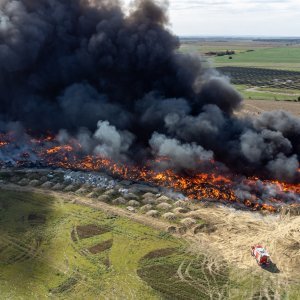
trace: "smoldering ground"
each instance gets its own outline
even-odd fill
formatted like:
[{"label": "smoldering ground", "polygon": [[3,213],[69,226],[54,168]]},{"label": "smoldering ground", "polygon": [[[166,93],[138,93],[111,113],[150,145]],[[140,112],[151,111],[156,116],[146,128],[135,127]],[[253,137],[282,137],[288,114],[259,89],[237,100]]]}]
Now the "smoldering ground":
[{"label": "smoldering ground", "polygon": [[[131,6],[130,13],[125,13],[121,3],[117,1],[93,0],[1,0],[0,5],[0,116],[1,124],[21,123],[28,130],[41,134],[47,131],[59,134],[59,138],[63,143],[71,136],[77,136],[86,152],[109,156],[116,159],[141,161],[159,155],[169,156],[171,167],[181,170],[197,170],[197,162],[215,160],[221,162],[233,171],[248,175],[257,175],[290,181],[299,181],[300,133],[300,120],[285,112],[266,113],[255,119],[235,117],[234,112],[242,106],[241,96],[230,86],[229,82],[196,56],[179,53],[179,39],[168,30],[167,10],[152,0],[138,0]],[[2,132],[9,125],[2,125]]]}]

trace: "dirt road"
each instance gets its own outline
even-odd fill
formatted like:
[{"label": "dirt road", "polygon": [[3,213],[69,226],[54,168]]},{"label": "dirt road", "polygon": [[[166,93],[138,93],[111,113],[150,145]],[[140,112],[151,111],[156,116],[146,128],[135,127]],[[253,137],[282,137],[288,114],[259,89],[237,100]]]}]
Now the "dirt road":
[{"label": "dirt road", "polygon": [[279,110],[285,110],[296,116],[300,117],[300,102],[284,101],[259,100],[245,100],[244,103],[244,107],[242,111],[242,113],[256,115],[266,111]]}]

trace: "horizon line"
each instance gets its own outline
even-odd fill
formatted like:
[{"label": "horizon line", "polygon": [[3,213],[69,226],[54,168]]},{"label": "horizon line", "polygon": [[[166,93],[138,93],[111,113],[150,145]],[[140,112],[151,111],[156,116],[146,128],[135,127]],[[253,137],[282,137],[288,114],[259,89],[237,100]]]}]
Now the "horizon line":
[{"label": "horizon line", "polygon": [[277,35],[279,36],[267,35],[221,35],[209,34],[203,35],[205,34],[193,35],[188,35],[182,34],[184,35],[178,35],[179,38],[254,38],[277,39],[300,39],[300,36],[283,36]]}]

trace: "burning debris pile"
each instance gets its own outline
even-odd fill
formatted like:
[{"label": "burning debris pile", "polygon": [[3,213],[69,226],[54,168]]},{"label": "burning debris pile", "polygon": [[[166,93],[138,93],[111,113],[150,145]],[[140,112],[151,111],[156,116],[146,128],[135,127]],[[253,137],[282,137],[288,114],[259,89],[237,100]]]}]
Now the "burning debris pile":
[{"label": "burning debris pile", "polygon": [[[242,208],[246,207],[253,210],[267,210],[274,212],[284,204],[300,204],[300,184],[294,184],[268,180],[261,180],[257,178],[237,175],[227,172],[216,162],[210,160],[210,171],[202,172],[179,173],[160,166],[170,159],[165,157],[147,162],[142,165],[116,162],[111,159],[95,155],[85,155],[78,141],[74,140],[73,144],[60,145],[57,139],[49,136],[43,139],[30,139],[20,145],[26,145],[26,150],[21,151],[17,141],[12,142],[13,136],[7,136],[4,140],[1,150],[4,157],[9,157],[8,161],[2,160],[1,167],[49,167],[73,170],[79,170],[90,171],[86,173],[69,171],[64,174],[64,180],[76,185],[81,184],[102,188],[115,188],[117,183],[116,178],[120,181],[128,180],[125,185],[131,185],[137,182],[144,182],[151,185],[163,188],[171,189],[176,192],[182,193],[191,199],[210,201],[216,201]],[[114,177],[108,177],[108,173]],[[16,153],[14,157],[11,153]],[[160,192],[153,187],[156,192]]]},{"label": "burning debris pile", "polygon": [[179,40],[166,29],[168,22],[166,9],[149,0],[138,0],[126,15],[118,1],[90,0],[61,1],[3,0],[0,4],[0,160],[3,166],[47,166],[94,171],[105,171],[122,178],[135,181],[144,181],[155,185],[169,187],[181,192],[193,199],[210,199],[240,204],[253,209],[265,209],[274,210],[283,203],[299,203],[300,120],[283,111],[265,113],[255,119],[238,117],[235,113],[242,105],[241,97],[224,78],[197,57],[178,53]]},{"label": "burning debris pile", "polygon": [[70,172],[66,172],[64,175],[64,181],[69,183],[72,184],[77,185],[84,184],[92,187],[110,189],[114,188],[116,185],[116,181],[111,178],[105,174],[106,175],[98,174],[80,172],[72,171]]}]

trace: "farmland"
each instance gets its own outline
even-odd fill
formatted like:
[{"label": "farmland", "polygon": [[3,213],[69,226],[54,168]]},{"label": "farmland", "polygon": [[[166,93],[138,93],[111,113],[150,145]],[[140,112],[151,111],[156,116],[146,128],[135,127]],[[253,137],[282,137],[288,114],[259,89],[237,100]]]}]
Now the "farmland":
[{"label": "farmland", "polygon": [[[200,282],[203,277],[208,276],[208,269],[200,268],[204,257],[195,257],[185,252],[186,245],[182,240],[173,238],[169,235],[123,218],[107,214],[40,194],[1,191],[0,229],[0,289],[2,299],[31,299],[36,298],[43,299],[52,297],[66,299],[100,299],[119,299],[122,294],[122,299],[159,299],[165,295],[171,295],[177,299],[197,299],[197,295],[202,294],[203,299],[208,298],[205,289],[197,287],[191,288],[189,282],[176,277],[178,267],[182,264],[182,270],[189,265],[192,276]],[[215,289],[220,289],[226,294],[228,290],[229,270],[225,264],[221,271],[215,270],[216,276]]]},{"label": "farmland", "polygon": [[[2,299],[146,299],[217,299],[235,299],[259,297],[261,295],[286,295],[293,299],[298,299],[297,285],[291,285],[288,289],[285,282],[279,283],[276,274],[271,276],[267,273],[259,273],[257,268],[241,269],[235,265],[231,265],[211,249],[207,243],[200,244],[157,230],[116,214],[103,211],[74,203],[61,193],[50,196],[46,192],[32,192],[10,191],[2,189],[0,195],[0,289]],[[249,262],[254,263],[250,256]],[[208,217],[212,211],[208,210]]]},{"label": "farmland", "polygon": [[[228,77],[245,99],[270,100],[281,100],[298,101],[300,94],[300,45],[299,40],[261,40],[239,39],[226,39],[218,40],[214,39],[186,40],[182,40],[181,51],[200,54],[205,57],[221,73]],[[220,55],[225,51],[234,51],[234,55]],[[216,53],[216,55],[209,55],[212,53]]]},{"label": "farmland", "polygon": [[300,72],[268,69],[238,67],[219,67],[217,71],[231,78],[231,82],[236,86],[237,90],[243,94],[245,99],[285,100],[293,100],[298,101],[298,97],[300,97]]},{"label": "farmland", "polygon": [[42,299],[52,296],[65,299],[72,298],[82,299],[87,297],[94,298],[98,296],[107,297],[111,299],[122,294],[127,298],[144,295],[149,299],[155,298],[158,294],[137,277],[136,270],[140,259],[149,252],[162,248],[172,248],[176,249],[181,246],[181,242],[171,238],[161,238],[159,232],[146,227],[112,215],[106,215],[98,211],[63,202],[58,199],[36,194],[7,192],[1,191],[0,201],[1,205],[1,211],[0,260],[1,264],[0,279],[1,299],[28,299],[37,298]]},{"label": "farmland", "polygon": [[300,117],[300,106],[298,102],[286,101],[281,101],[259,100],[255,100],[251,99],[253,100],[246,100],[244,101],[243,110],[239,113],[250,115],[257,115],[267,111],[274,110],[284,110],[298,117]]},{"label": "farmland", "polygon": [[[282,45],[277,47],[271,48],[258,49],[256,48],[247,50],[244,52],[238,52],[236,56],[234,56],[232,60],[234,61],[233,65],[242,67],[254,67],[270,69],[290,70],[299,71],[300,67],[300,47],[291,47]],[[228,65],[228,57],[223,56],[215,58],[215,62],[216,66],[224,66]],[[248,51],[252,49],[254,51]]]}]

